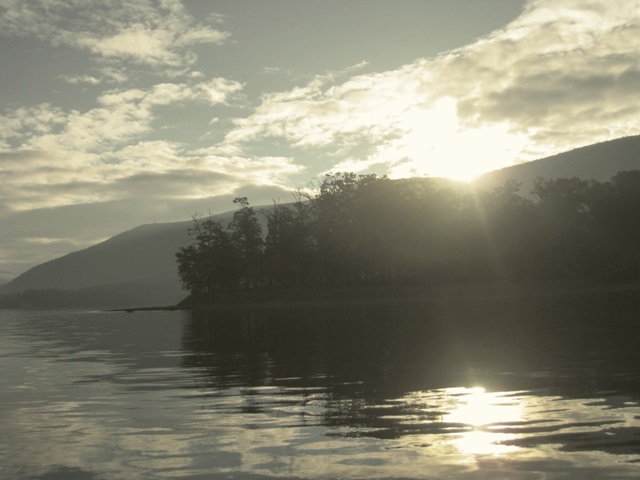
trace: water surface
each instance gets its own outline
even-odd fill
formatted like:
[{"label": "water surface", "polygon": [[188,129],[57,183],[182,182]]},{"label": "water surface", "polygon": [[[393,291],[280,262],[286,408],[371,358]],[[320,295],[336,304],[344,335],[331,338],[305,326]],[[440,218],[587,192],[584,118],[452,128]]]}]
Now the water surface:
[{"label": "water surface", "polygon": [[613,293],[501,299],[452,299],[435,302],[395,302],[364,305],[231,310],[204,313],[170,312],[119,313],[76,311],[38,312],[0,311],[0,479],[243,479],[289,478],[560,479],[631,479],[640,477],[640,359],[637,318],[640,301],[634,291]]}]

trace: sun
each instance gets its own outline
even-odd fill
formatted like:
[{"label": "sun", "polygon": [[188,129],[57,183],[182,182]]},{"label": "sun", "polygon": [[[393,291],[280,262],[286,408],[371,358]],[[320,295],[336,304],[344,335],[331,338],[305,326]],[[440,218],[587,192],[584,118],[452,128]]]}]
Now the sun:
[{"label": "sun", "polygon": [[504,125],[486,125],[468,129],[460,129],[446,141],[441,143],[435,150],[433,165],[434,169],[434,176],[439,176],[465,182],[471,182],[482,174],[514,164],[520,157],[527,140],[521,136],[510,133]]},{"label": "sun", "polygon": [[470,182],[487,172],[508,166],[520,161],[529,141],[527,134],[517,133],[506,122],[483,123],[463,121],[459,118],[456,104],[453,99],[441,99],[426,109],[413,111],[404,118],[401,129],[406,133],[396,140],[394,147],[387,151],[397,158],[402,158],[392,168],[391,176],[398,178],[414,176],[424,176],[446,178],[463,182]]}]

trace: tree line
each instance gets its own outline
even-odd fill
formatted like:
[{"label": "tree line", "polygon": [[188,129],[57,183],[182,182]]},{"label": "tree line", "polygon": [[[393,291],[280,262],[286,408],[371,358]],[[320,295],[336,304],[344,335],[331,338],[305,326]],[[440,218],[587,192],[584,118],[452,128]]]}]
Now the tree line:
[{"label": "tree line", "polygon": [[384,285],[425,285],[504,280],[518,281],[581,278],[594,278],[609,281],[631,281],[640,279],[640,171],[624,171],[605,182],[575,178],[536,179],[530,196],[520,193],[520,184],[512,180],[489,192],[454,186],[430,179],[392,180],[384,176],[343,173],[329,174],[318,185],[314,195],[297,195],[293,203],[276,204],[266,212],[266,235],[256,211],[245,196],[233,200],[238,207],[227,226],[210,217],[196,218],[190,231],[192,242],[177,251],[178,271],[183,287],[193,294],[213,296],[241,290],[301,287],[340,287]]}]

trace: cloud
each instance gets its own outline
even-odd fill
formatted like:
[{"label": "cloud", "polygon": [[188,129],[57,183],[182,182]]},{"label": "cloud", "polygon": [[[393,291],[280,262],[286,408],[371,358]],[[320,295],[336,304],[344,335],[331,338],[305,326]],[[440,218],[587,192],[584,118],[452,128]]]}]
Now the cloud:
[{"label": "cloud", "polygon": [[[221,78],[194,83],[160,83],[146,89],[121,89],[104,92],[97,100],[97,106],[84,111],[66,111],[48,104],[19,108],[0,116],[0,178],[4,185],[0,195],[0,213],[50,206],[98,202],[130,197],[155,197],[166,192],[170,197],[180,186],[184,196],[209,195],[216,190],[215,175],[231,175],[237,171],[243,171],[242,178],[235,178],[226,185],[225,193],[252,180],[264,185],[266,174],[259,168],[253,173],[239,167],[245,159],[224,159],[231,167],[225,166],[223,159],[209,160],[193,154],[180,142],[149,139],[162,108],[178,105],[200,106],[209,108],[226,104],[243,87],[240,83]],[[283,169],[283,159],[252,159],[253,168],[262,165],[267,172],[272,164],[275,179]],[[142,179],[147,179],[147,186],[143,185]]]},{"label": "cloud", "polygon": [[[122,84],[128,80],[128,76],[123,71],[110,67],[102,67],[96,75],[82,74],[62,74],[58,76],[59,79],[71,85],[77,85],[94,86],[106,83],[111,83]],[[198,72],[192,72],[193,77],[198,76]]]},{"label": "cloud", "polygon": [[89,156],[78,154],[69,158],[58,155],[37,151],[0,155],[0,163],[12,155],[16,163],[21,162],[21,168],[8,169],[3,175],[3,190],[0,196],[0,215],[37,208],[94,203],[123,199],[127,199],[137,206],[140,200],[153,198],[172,201],[230,195],[249,186],[264,186],[281,190],[290,176],[299,172],[301,167],[293,163],[291,159],[282,157],[237,157],[195,156],[182,150],[180,146],[169,142],[153,141],[127,147],[113,154],[118,160],[109,162],[100,156]]},{"label": "cloud", "polygon": [[89,75],[69,75],[65,74],[59,76],[60,79],[72,85],[79,85],[83,84],[90,85],[97,85],[103,82],[101,78]]},{"label": "cloud", "polygon": [[153,66],[180,67],[193,63],[196,57],[191,48],[201,43],[221,44],[227,41],[229,33],[218,29],[213,25],[196,21],[187,11],[178,0],[164,0],[160,1],[146,0],[104,2],[99,0],[68,0],[52,2],[44,0],[25,2],[18,0],[1,0],[0,5],[0,30],[4,36],[32,36],[56,46],[68,46],[91,52],[99,59],[131,60],[137,63]]},{"label": "cloud", "polygon": [[115,90],[104,94],[98,98],[98,103],[104,106],[113,107],[119,107],[133,103],[138,108],[148,109],[157,106],[187,101],[204,102],[211,105],[226,104],[230,96],[243,88],[241,83],[223,78],[215,78],[207,82],[202,82],[192,85],[184,83],[165,83],[157,84],[146,90],[135,89],[129,90]]},{"label": "cloud", "polygon": [[283,137],[296,147],[312,147],[348,144],[351,138],[365,134],[368,138],[392,137],[398,133],[397,126],[400,116],[415,103],[410,94],[416,92],[412,84],[421,80],[413,77],[412,72],[402,71],[355,77],[339,84],[332,75],[317,76],[308,85],[285,92],[264,95],[261,103],[250,117],[236,120],[236,128],[227,135],[226,140],[230,145],[270,137]]},{"label": "cloud", "polygon": [[334,167],[365,167],[386,163],[390,174],[397,176],[425,174],[455,176],[471,176],[482,171],[536,158],[607,139],[640,133],[640,113],[633,99],[640,95],[640,2],[617,0],[605,3],[586,0],[533,0],[515,21],[468,46],[431,58],[423,58],[396,70],[353,76],[345,80],[334,75],[319,75],[306,85],[287,91],[263,95],[260,104],[250,116],[236,120],[235,128],[226,135],[226,144],[240,148],[281,138],[297,149],[323,148],[340,156]]},{"label": "cloud", "polygon": [[512,131],[529,135],[529,148],[544,155],[581,145],[639,132],[640,124],[628,108],[629,99],[639,95],[638,70],[640,66],[639,42],[640,16],[640,3],[623,1],[601,2],[571,0],[561,1],[540,0],[530,3],[524,14],[504,29],[471,46],[451,53],[432,66],[436,78],[450,81],[441,83],[440,94],[456,98],[461,121],[468,125],[506,122]]},{"label": "cloud", "polygon": [[20,107],[0,117],[0,139],[20,144],[24,147],[45,151],[60,150],[79,152],[90,152],[113,148],[126,143],[151,131],[156,109],[159,107],[183,103],[202,104],[212,106],[228,103],[231,96],[242,89],[242,85],[237,82],[221,78],[216,78],[209,81],[193,84],[179,83],[161,83],[147,89],[132,89],[114,90],[106,92],[97,99],[98,106],[83,112],[75,110],[68,112],[48,104],[43,104],[33,107]]},{"label": "cloud", "polygon": [[50,104],[46,103],[32,107],[20,107],[4,115],[0,116],[0,139],[6,140],[33,134],[39,135],[46,134],[53,132],[60,128],[66,121],[66,115],[63,110]]}]

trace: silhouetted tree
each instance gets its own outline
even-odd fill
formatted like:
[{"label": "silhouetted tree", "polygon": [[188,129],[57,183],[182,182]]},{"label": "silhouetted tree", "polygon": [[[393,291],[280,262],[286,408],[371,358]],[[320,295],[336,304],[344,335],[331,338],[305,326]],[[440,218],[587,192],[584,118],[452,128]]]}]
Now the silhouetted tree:
[{"label": "silhouetted tree", "polygon": [[299,195],[293,205],[282,205],[275,202],[273,208],[267,215],[267,223],[268,233],[265,240],[265,263],[267,276],[271,285],[281,286],[304,285],[309,285],[317,274],[316,240],[313,234],[313,220],[311,216],[311,207],[308,202],[304,203]]},{"label": "silhouetted tree", "polygon": [[211,217],[200,219],[194,217],[190,234],[194,239],[195,243],[179,249],[176,255],[178,263],[178,271],[183,287],[187,289],[193,294],[209,295],[236,289],[239,281],[239,253],[232,241],[229,233],[220,224]]},{"label": "silhouetted tree", "polygon": [[591,186],[590,181],[575,178],[544,179],[540,178],[535,179],[533,193],[537,200],[537,220],[538,236],[536,244],[539,248],[537,261],[539,267],[544,269],[547,276],[556,277],[572,277],[577,273],[586,274],[589,268],[585,261],[591,255],[593,234],[590,230],[588,197]]},{"label": "silhouetted tree", "polygon": [[482,230],[486,258],[492,262],[486,266],[488,275],[495,278],[510,279],[526,278],[532,275],[530,271],[531,262],[527,255],[532,247],[531,239],[535,237],[535,220],[533,214],[533,203],[520,194],[521,183],[511,179],[506,181],[503,185],[484,195],[481,208]]},{"label": "silhouetted tree", "polygon": [[601,266],[602,275],[612,280],[631,280],[640,278],[640,171],[622,171],[613,176],[610,182],[602,183],[594,183],[588,199],[590,220],[594,229],[597,233],[601,248],[599,258],[603,259]]},{"label": "silhouetted tree", "polygon": [[273,209],[266,214],[268,231],[264,239],[256,213],[244,196],[233,201],[239,207],[226,229],[211,218],[195,219],[191,234],[195,242],[177,251],[178,269],[183,286],[195,294],[211,295],[242,289],[258,289],[265,286],[287,287],[298,286],[334,287],[391,284],[427,285],[470,281],[569,278],[596,278],[625,281],[640,278],[640,171],[619,172],[608,183],[577,179],[536,179],[531,200],[520,194],[520,184],[511,180],[490,192],[472,191],[424,179],[392,181],[385,177],[347,173],[328,174],[320,183],[316,195],[298,196],[295,202],[285,205],[274,203]]},{"label": "silhouetted tree", "polygon": [[239,286],[242,288],[250,288],[262,284],[262,255],[264,247],[264,242],[262,236],[262,230],[255,211],[250,205],[246,197],[238,197],[233,200],[233,203],[241,207],[233,214],[233,218],[229,225],[229,237],[235,251],[237,266]]},{"label": "silhouetted tree", "polygon": [[369,217],[366,212],[368,206],[363,199],[363,192],[376,183],[386,181],[386,178],[379,178],[375,175],[357,175],[353,173],[338,173],[327,175],[320,184],[319,193],[313,201],[321,276],[326,284],[338,286],[354,285],[360,283],[365,276],[363,256],[367,254],[364,246],[363,223]]},{"label": "silhouetted tree", "polygon": [[206,283],[204,279],[204,259],[199,254],[197,245],[188,245],[179,249],[176,255],[178,266],[178,274],[183,288],[193,294],[200,295],[207,293]]}]

